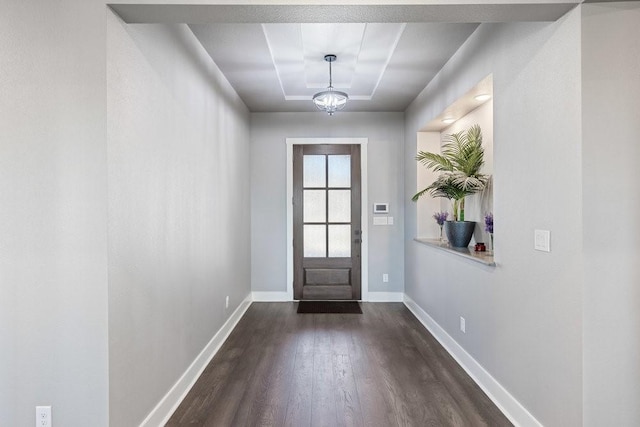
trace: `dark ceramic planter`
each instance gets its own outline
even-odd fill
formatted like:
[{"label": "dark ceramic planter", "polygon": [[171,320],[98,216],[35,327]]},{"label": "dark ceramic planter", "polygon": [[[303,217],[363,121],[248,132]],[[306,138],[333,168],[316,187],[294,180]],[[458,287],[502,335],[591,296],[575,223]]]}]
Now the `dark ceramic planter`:
[{"label": "dark ceramic planter", "polygon": [[445,221],[445,229],[447,237],[451,246],[458,248],[464,248],[468,247],[474,232],[476,222],[472,221]]}]

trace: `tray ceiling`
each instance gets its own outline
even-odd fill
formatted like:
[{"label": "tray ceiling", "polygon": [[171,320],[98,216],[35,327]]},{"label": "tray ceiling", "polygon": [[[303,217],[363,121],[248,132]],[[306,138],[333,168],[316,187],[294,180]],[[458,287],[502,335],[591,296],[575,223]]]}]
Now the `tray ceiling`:
[{"label": "tray ceiling", "polygon": [[404,111],[477,27],[481,23],[488,23],[557,20],[582,0],[454,0],[428,1],[412,0],[403,4],[385,0],[340,2],[334,5],[314,0],[298,0],[276,5],[262,0],[231,4],[226,0],[194,4],[111,4],[112,9],[127,23],[187,24],[250,110],[256,112],[281,112],[316,111],[310,98],[328,85],[328,65],[323,59],[325,54],[335,54],[339,58],[333,65],[334,87],[348,93],[350,98],[345,111]]},{"label": "tray ceiling", "polygon": [[325,54],[336,54],[338,58],[333,64],[333,87],[348,93],[350,98],[346,111],[403,111],[475,29],[477,24],[420,23],[416,24],[394,23],[368,23],[300,24],[200,24],[189,26],[251,111],[315,111],[311,98],[315,93],[327,87],[329,78],[328,64],[324,60]]}]

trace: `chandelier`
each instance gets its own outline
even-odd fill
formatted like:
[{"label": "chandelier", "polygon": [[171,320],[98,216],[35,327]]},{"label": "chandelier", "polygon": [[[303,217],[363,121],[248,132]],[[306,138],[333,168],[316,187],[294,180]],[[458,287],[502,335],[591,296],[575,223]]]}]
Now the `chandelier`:
[{"label": "chandelier", "polygon": [[317,108],[328,113],[328,115],[332,115],[337,111],[343,109],[349,97],[346,93],[334,90],[332,83],[332,72],[331,63],[337,59],[336,55],[330,54],[324,56],[325,61],[329,62],[329,85],[327,90],[317,93],[313,97],[313,101]]}]

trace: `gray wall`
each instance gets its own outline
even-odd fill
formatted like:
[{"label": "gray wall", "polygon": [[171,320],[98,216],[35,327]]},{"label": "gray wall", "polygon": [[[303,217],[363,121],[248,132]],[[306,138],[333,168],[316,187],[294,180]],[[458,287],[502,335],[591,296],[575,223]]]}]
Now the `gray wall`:
[{"label": "gray wall", "polygon": [[53,405],[55,426],[106,426],[108,413],[107,318],[107,175],[105,134],[106,118],[104,4],[79,0],[67,2],[63,8],[59,2],[0,1],[0,180],[0,426],[33,427],[35,405]]},{"label": "gray wall", "polygon": [[[110,105],[130,108],[131,119],[145,119],[130,151],[122,144],[110,147],[109,158],[124,157],[107,168],[107,28],[108,8],[103,0],[72,0],[62,3],[30,0],[0,2],[0,130],[0,384],[0,426],[33,427],[35,405],[52,405],[54,426],[109,426],[109,350],[112,357],[111,392],[137,393],[130,406],[115,398],[112,425],[135,425],[122,419],[140,420],[177,379],[249,290],[249,217],[249,179],[238,165],[248,158],[248,112],[236,110],[237,98],[201,74],[211,67],[198,62],[191,41],[175,52],[178,44],[189,41],[172,30],[160,34],[168,45],[165,52],[152,50],[148,40],[138,46],[119,32],[132,65],[150,80],[142,85],[134,74],[130,90],[149,97]],[[170,182],[158,171],[175,149],[175,140],[185,144],[184,153],[199,153],[197,144],[204,144],[204,135],[216,143],[197,164],[191,164],[183,157],[175,156],[176,165],[169,175],[176,182]],[[168,101],[170,90],[185,89],[178,84],[189,84],[193,107],[181,109],[184,98]],[[205,102],[214,119],[196,131],[187,125],[203,125],[202,113],[196,118],[184,117]],[[189,223],[169,223],[180,201],[188,205]],[[123,391],[124,376],[131,371],[131,363],[137,363],[143,371],[132,376],[142,383]],[[186,168],[207,174],[209,181],[192,189]],[[114,192],[119,187],[132,202],[130,224],[120,222],[128,209]],[[166,253],[151,252],[142,260],[141,253],[154,237]],[[165,64],[161,56],[173,50],[177,60],[191,65]],[[165,123],[151,123],[149,116],[177,113]],[[141,194],[140,186],[153,180],[154,196]],[[168,70],[190,78],[185,82],[168,81]],[[146,223],[141,201],[150,202],[152,221]],[[226,262],[238,268],[233,277],[216,263]],[[187,254],[194,256],[190,277],[184,276]],[[127,340],[144,333],[150,334],[125,350]],[[124,243],[126,229],[141,241]],[[149,143],[156,126],[166,133]],[[224,312],[224,294],[231,296],[231,308]],[[123,131],[136,127],[120,116]],[[125,267],[121,260],[129,254],[136,263]],[[242,211],[239,217],[232,217],[223,206]],[[198,195],[214,187],[220,190],[199,199]],[[108,267],[116,279],[108,290]],[[220,253],[220,244],[226,244],[234,250]],[[124,285],[135,281],[142,284],[133,290]],[[128,319],[131,332],[121,330]],[[213,162],[213,152],[225,161]],[[144,305],[144,296],[157,298]],[[190,251],[177,256],[178,247]],[[225,243],[212,244],[211,236]],[[155,278],[158,290],[148,284]],[[109,301],[114,303],[108,321]],[[157,277],[152,277],[151,268],[158,270]],[[158,322],[149,330],[150,319]],[[109,202],[114,206],[108,218]],[[108,247],[108,226],[112,230]],[[130,307],[123,299],[130,295]],[[239,189],[236,196],[228,188]]]},{"label": "gray wall", "polygon": [[[116,426],[138,425],[179,378],[239,304],[250,292],[249,177],[246,172],[249,161],[249,112],[186,25],[124,25],[111,13],[107,23],[107,115],[109,230],[109,374],[110,424]],[[225,298],[228,294],[231,306],[225,310]]]},{"label": "gray wall", "polygon": [[[405,187],[406,293],[428,313],[472,356],[543,424],[549,426],[577,426],[582,424],[582,244],[580,58],[580,9],[553,23],[483,24],[467,41],[406,112]],[[416,188],[415,146],[417,130],[489,73],[494,73],[494,197],[496,268],[488,268],[413,242],[416,231],[416,206],[408,200]],[[533,249],[533,229],[551,229],[551,253],[538,252]],[[466,317],[466,335],[459,331],[459,316]]]},{"label": "gray wall", "polygon": [[[373,292],[401,292],[403,288],[403,184],[402,175],[403,113],[351,113],[343,111],[331,117],[321,113],[251,113],[251,171],[252,291],[286,291],[286,138],[303,137],[368,137],[368,203],[389,201],[390,205],[390,214],[395,220],[395,226],[371,226],[371,208],[367,212],[369,223],[369,261],[369,290]],[[382,273],[389,273],[389,283],[382,283]]]},{"label": "gray wall", "polygon": [[582,53],[583,75],[583,194],[585,278],[584,289],[584,425],[589,426],[640,426],[640,267],[639,224],[636,217],[640,209],[640,169],[637,164],[640,159],[640,73],[640,2],[583,5],[583,46]]}]

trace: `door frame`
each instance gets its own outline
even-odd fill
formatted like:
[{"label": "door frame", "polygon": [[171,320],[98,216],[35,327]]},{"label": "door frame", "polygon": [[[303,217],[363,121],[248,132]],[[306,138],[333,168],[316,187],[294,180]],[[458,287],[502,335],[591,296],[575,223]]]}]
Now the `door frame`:
[{"label": "door frame", "polygon": [[367,166],[367,152],[368,138],[286,138],[286,155],[287,159],[286,182],[287,228],[287,298],[293,301],[294,297],[293,284],[294,277],[293,246],[293,145],[328,144],[335,144],[360,145],[361,168],[361,228],[362,232],[361,255],[361,300],[365,301],[369,299],[368,282],[368,249],[369,237],[368,233]]}]

